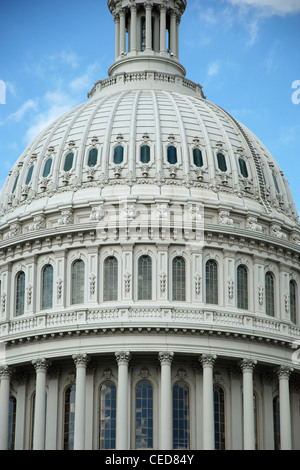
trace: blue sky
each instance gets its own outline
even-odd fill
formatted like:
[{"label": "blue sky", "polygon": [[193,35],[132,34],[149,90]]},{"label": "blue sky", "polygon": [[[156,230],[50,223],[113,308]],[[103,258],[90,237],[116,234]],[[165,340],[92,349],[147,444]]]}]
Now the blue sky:
[{"label": "blue sky", "polygon": [[[299,213],[300,206],[300,0],[187,0],[188,5],[180,25],[180,60],[186,69],[188,78],[202,85],[208,100],[220,105],[254,132],[262,141],[277,160],[289,182]],[[5,84],[5,104],[0,104],[0,188],[14,163],[33,137],[48,124],[63,113],[87,100],[87,93],[96,81],[107,77],[107,70],[114,60],[114,24],[105,0],[0,0],[0,83]],[[0,89],[0,102],[4,100]]]}]

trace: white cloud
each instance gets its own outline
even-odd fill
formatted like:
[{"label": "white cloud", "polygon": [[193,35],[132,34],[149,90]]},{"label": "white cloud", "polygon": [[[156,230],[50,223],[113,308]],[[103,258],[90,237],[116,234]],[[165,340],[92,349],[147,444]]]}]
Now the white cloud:
[{"label": "white cloud", "polygon": [[217,75],[219,75],[218,74],[220,70],[220,64],[219,60],[215,60],[215,61],[210,64],[209,63],[208,69],[208,73],[207,71],[208,78],[211,78]]},{"label": "white cloud", "polygon": [[13,119],[17,121],[20,121],[24,116],[27,112],[29,110],[36,110],[37,108],[37,100],[35,101],[31,99],[29,99],[15,112],[10,115],[8,119]]},{"label": "white cloud", "polygon": [[79,93],[83,91],[86,92],[90,90],[95,82],[99,79],[99,65],[96,61],[95,63],[89,65],[86,70],[83,74],[75,78],[71,81],[70,86],[71,91],[75,93]]},{"label": "white cloud", "polygon": [[266,15],[271,14],[275,14],[280,15],[300,13],[300,4],[299,0],[228,0],[231,4],[240,6],[244,5],[256,8],[261,11]]}]

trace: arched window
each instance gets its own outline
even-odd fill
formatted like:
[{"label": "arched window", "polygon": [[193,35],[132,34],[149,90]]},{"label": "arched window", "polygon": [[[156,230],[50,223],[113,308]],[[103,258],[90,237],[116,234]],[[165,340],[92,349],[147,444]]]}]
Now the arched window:
[{"label": "arched window", "polygon": [[114,257],[108,257],[104,263],[104,291],[103,295],[104,301],[111,301],[118,300],[118,260]]},{"label": "arched window", "polygon": [[273,414],[274,434],[274,450],[280,450],[281,446],[280,424],[280,405],[279,396],[275,396],[273,400]]},{"label": "arched window", "polygon": [[206,303],[214,304],[218,304],[218,266],[215,260],[208,260],[206,264]]},{"label": "arched window", "polygon": [[121,164],[123,162],[124,154],[124,150],[123,146],[116,146],[114,150],[114,158],[113,160],[115,164]]},{"label": "arched window", "polygon": [[50,174],[52,165],[52,159],[51,157],[47,159],[44,166],[43,174],[43,178],[49,177],[47,176]]},{"label": "arched window", "polygon": [[272,173],[274,183],[275,187],[277,193],[280,194],[280,190],[278,184],[277,179],[274,173]]},{"label": "arched window", "polygon": [[224,154],[219,152],[217,155],[218,166],[220,170],[220,171],[225,172],[227,171],[227,167],[226,160]]},{"label": "arched window", "polygon": [[84,303],[85,279],[85,264],[82,260],[78,260],[73,263],[72,268],[72,284],[71,293],[72,305],[77,304]]},{"label": "arched window", "polygon": [[18,316],[24,314],[25,302],[25,274],[22,270],[22,272],[19,272],[16,278],[16,316]]},{"label": "arched window", "polygon": [[14,185],[12,191],[12,195],[16,190],[19,178],[19,173],[15,179]]},{"label": "arched window", "polygon": [[115,449],[116,445],[116,387],[113,382],[107,381],[102,384],[100,390],[100,421],[99,444],[99,448],[104,450],[105,449]]},{"label": "arched window", "polygon": [[138,261],[138,300],[152,300],[152,261],[150,257],[145,255],[140,257]]},{"label": "arched window", "polygon": [[267,315],[273,316],[275,315],[275,311],[274,290],[274,277],[272,273],[271,272],[267,272],[265,276],[265,298],[266,296],[265,305],[265,310]]},{"label": "arched window", "polygon": [[69,172],[72,168],[73,166],[74,154],[73,152],[69,152],[66,156],[65,158],[64,167],[64,171]]},{"label": "arched window", "polygon": [[140,149],[140,159],[141,163],[146,164],[150,162],[150,147],[147,145],[142,145]]},{"label": "arched window", "polygon": [[202,167],[203,165],[203,159],[201,150],[197,148],[194,148],[193,151],[193,161],[195,166],[198,167]]},{"label": "arched window", "polygon": [[31,181],[33,173],[34,167],[34,165],[31,165],[27,173],[27,175],[25,183],[27,185],[29,185]]},{"label": "arched window", "polygon": [[12,396],[10,396],[9,403],[9,418],[8,439],[8,450],[14,450],[15,448],[15,437],[16,417],[16,407],[17,405],[16,398]]},{"label": "arched window", "polygon": [[225,407],[224,392],[223,388],[216,384],[215,384],[213,388],[214,400],[214,418],[215,440],[215,450],[225,450]]},{"label": "arched window", "polygon": [[88,160],[88,166],[91,167],[95,167],[97,165],[98,157],[98,149],[94,148],[89,151]]},{"label": "arched window", "polygon": [[76,386],[73,384],[68,387],[65,391],[64,400],[64,428],[63,432],[64,440],[64,450],[74,450],[74,435],[75,413],[75,406]]},{"label": "arched window", "polygon": [[177,162],[177,150],[175,146],[168,146],[167,151],[167,160],[169,164],[176,164]]},{"label": "arched window", "polygon": [[143,380],[137,384],[136,389],[136,449],[149,449],[153,448],[153,389],[151,384],[148,380]]},{"label": "arched window", "polygon": [[295,281],[291,280],[289,285],[290,295],[290,317],[291,321],[295,324],[297,323],[297,286]]},{"label": "arched window", "polygon": [[51,265],[47,265],[43,268],[42,275],[42,309],[52,308],[53,306],[53,268]]},{"label": "arched window", "polygon": [[237,268],[237,307],[243,309],[248,309],[248,273],[247,268],[243,265],[239,265]]},{"label": "arched window", "polygon": [[172,300],[177,301],[185,301],[186,297],[186,273],[185,262],[184,258],[180,257],[175,257],[172,262]]},{"label": "arched window", "polygon": [[243,158],[239,158],[239,164],[241,173],[243,177],[248,178],[248,174],[247,165],[244,159]]},{"label": "arched window", "polygon": [[173,449],[190,449],[190,419],[189,388],[187,384],[182,381],[178,381],[173,386]]}]

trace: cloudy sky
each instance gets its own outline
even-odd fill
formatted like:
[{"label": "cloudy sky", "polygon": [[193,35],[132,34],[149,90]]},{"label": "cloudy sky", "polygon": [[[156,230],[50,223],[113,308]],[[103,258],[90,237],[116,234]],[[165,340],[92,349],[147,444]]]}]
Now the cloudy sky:
[{"label": "cloudy sky", "polygon": [[[187,0],[188,5],[180,26],[180,59],[187,71],[187,78],[203,85],[207,99],[224,108],[253,131],[268,148],[279,163],[290,184],[299,213],[300,210],[300,0]],[[33,137],[54,119],[87,99],[87,93],[96,81],[107,77],[107,70],[114,60],[114,24],[105,0],[0,0],[0,188],[14,163]]]}]

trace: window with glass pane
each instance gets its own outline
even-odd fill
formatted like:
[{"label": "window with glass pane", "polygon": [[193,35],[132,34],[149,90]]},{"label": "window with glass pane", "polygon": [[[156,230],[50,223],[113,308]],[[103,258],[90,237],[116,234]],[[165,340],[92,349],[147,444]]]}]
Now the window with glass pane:
[{"label": "window with glass pane", "polygon": [[206,303],[214,304],[218,304],[218,268],[217,263],[213,260],[208,260],[206,264]]},{"label": "window with glass pane", "polygon": [[173,300],[181,301],[185,301],[186,297],[186,277],[185,260],[181,257],[177,257],[173,259],[172,266],[172,294]]},{"label": "window with glass pane", "polygon": [[121,164],[123,162],[124,150],[123,146],[116,146],[114,150],[114,160],[113,160],[115,164]]},{"label": "window with glass pane", "polygon": [[111,301],[118,300],[118,260],[114,257],[110,257],[105,260],[104,265],[104,291],[103,295],[104,301]]},{"label": "window with glass pane", "polygon": [[295,281],[291,280],[293,281],[290,281],[290,317],[292,322],[296,324],[297,322],[297,296],[296,298],[297,287]]},{"label": "window with glass pane", "polygon": [[75,407],[76,385],[71,385],[65,390],[64,411],[64,450],[74,450],[74,437],[75,415]]},{"label": "window with glass pane", "polygon": [[33,166],[32,164],[28,171],[25,183],[26,185],[30,185],[29,184],[31,181],[34,168],[34,164]]},{"label": "window with glass pane", "polygon": [[19,175],[17,175],[17,177],[15,179],[14,185],[12,191],[13,194],[16,190],[19,178]]},{"label": "window with glass pane", "polygon": [[267,272],[265,276],[265,295],[266,299],[265,302],[266,314],[272,316],[274,316],[275,312],[274,313],[275,308],[274,295],[274,277],[272,273],[271,272]]},{"label": "window with glass pane", "polygon": [[274,435],[274,450],[280,450],[281,446],[280,425],[280,407],[279,396],[275,396],[273,400],[273,415]]},{"label": "window with glass pane", "polygon": [[46,162],[45,163],[44,169],[43,172],[43,178],[49,177],[48,176],[50,173],[52,165],[52,158],[48,158]]},{"label": "window with glass pane", "polygon": [[66,155],[64,165],[64,171],[68,172],[69,171],[71,170],[73,166],[74,154],[71,152]]},{"label": "window with glass pane", "polygon": [[114,383],[110,382],[106,382],[101,385],[100,391],[100,424],[99,441],[99,445],[100,449],[115,449],[116,443],[116,387]]},{"label": "window with glass pane", "polygon": [[225,409],[224,392],[223,388],[218,385],[214,385],[213,391],[214,397],[214,418],[215,440],[215,450],[225,450]]},{"label": "window with glass pane", "polygon": [[75,304],[84,303],[84,296],[85,286],[84,284],[85,280],[85,265],[83,261],[82,260],[78,260],[73,263],[72,268],[72,304]]},{"label": "window with glass pane", "polygon": [[226,160],[224,154],[220,153],[217,154],[218,165],[219,169],[223,172],[225,172],[227,171],[227,167]]},{"label": "window with glass pane", "polygon": [[167,159],[168,163],[172,164],[176,164],[177,162],[177,150],[175,146],[168,146],[167,151]]},{"label": "window with glass pane", "polygon": [[25,274],[24,272],[20,272],[17,276],[16,281],[16,315],[18,316],[24,314],[25,302]]},{"label": "window with glass pane", "polygon": [[246,267],[242,265],[239,265],[237,269],[237,307],[243,309],[248,309],[248,272]]},{"label": "window with glass pane", "polygon": [[274,173],[272,173],[274,183],[276,191],[279,195],[280,191],[278,184],[277,179]]},{"label": "window with glass pane", "polygon": [[187,384],[183,381],[179,381],[174,384],[173,389],[173,449],[190,449],[190,426],[189,393],[189,388]]},{"label": "window with glass pane", "polygon": [[8,439],[8,450],[14,450],[15,446],[15,437],[16,417],[16,404],[17,406],[16,398],[11,396],[9,400],[9,418]]},{"label": "window with glass pane", "polygon": [[140,161],[145,164],[149,163],[150,161],[150,147],[147,145],[142,145],[140,149]]},{"label": "window with glass pane", "polygon": [[145,380],[138,383],[136,387],[136,449],[148,449],[153,448],[153,389],[151,383]]},{"label": "window with glass pane", "polygon": [[42,272],[42,309],[52,308],[53,304],[53,267],[50,265],[46,265],[48,266],[45,266]]},{"label": "window with glass pane", "polygon": [[196,148],[194,148],[193,151],[193,159],[194,165],[198,167],[202,167],[203,166],[203,162],[202,153],[200,149]]},{"label": "window with glass pane", "polygon": [[244,159],[243,158],[239,158],[239,164],[241,173],[243,177],[248,178],[248,174],[247,165]]},{"label": "window with glass pane", "polygon": [[94,148],[89,151],[88,162],[88,166],[91,167],[95,167],[97,165],[98,157],[98,150],[95,148]]},{"label": "window with glass pane", "polygon": [[141,256],[138,261],[138,300],[152,300],[152,259],[148,256]]}]

